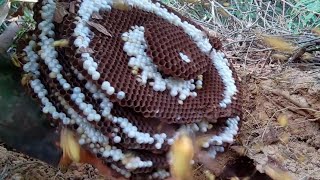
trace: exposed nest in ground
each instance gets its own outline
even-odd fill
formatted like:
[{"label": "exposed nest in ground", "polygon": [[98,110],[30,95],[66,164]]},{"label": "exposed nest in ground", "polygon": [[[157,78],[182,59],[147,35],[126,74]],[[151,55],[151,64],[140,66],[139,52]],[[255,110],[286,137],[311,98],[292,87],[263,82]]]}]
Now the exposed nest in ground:
[{"label": "exposed nest in ground", "polygon": [[23,71],[33,76],[28,90],[38,101],[43,111],[56,126],[66,126],[78,133],[79,143],[103,161],[105,165],[125,177],[135,179],[144,177],[162,179],[170,176],[168,155],[170,147],[179,138],[181,130],[188,131],[199,145],[199,150],[202,154],[202,159],[197,157],[197,152],[193,163],[208,163],[210,158],[213,160],[219,152],[224,152],[225,147],[232,142],[239,129],[240,120],[242,116],[242,90],[237,76],[232,65],[221,50],[221,43],[218,38],[210,36],[203,28],[170,8],[156,1],[142,1],[130,0],[117,5],[117,1],[96,1],[84,0],[80,2],[61,1],[57,2],[44,0],[37,3],[34,8],[34,16],[38,27],[29,34],[29,38],[22,40],[17,52],[23,64]]}]

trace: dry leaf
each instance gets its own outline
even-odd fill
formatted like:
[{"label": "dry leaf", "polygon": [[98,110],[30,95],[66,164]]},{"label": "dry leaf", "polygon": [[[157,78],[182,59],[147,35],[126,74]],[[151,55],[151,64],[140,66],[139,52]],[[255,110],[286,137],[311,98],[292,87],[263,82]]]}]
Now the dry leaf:
[{"label": "dry leaf", "polygon": [[97,12],[93,12],[91,18],[95,19],[99,19],[99,20],[104,18]]},{"label": "dry leaf", "polygon": [[80,48],[79,48],[77,52],[80,53],[88,53],[93,54],[94,52],[95,51],[90,48],[86,48],[82,47]]},{"label": "dry leaf", "polygon": [[104,34],[104,35],[112,37],[112,36],[105,27],[100,24],[90,21],[88,21],[87,24],[94,28],[98,31]]},{"label": "dry leaf", "polygon": [[61,23],[62,22],[64,17],[70,13],[66,10],[69,8],[69,3],[58,2],[57,1],[56,6],[54,17],[54,21],[58,23]]}]

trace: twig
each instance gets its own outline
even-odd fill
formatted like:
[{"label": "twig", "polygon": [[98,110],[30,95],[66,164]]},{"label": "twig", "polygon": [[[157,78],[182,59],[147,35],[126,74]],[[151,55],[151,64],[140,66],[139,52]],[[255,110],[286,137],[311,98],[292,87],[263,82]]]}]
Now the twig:
[{"label": "twig", "polygon": [[288,60],[284,65],[286,65],[292,62],[293,62],[299,58],[306,52],[306,48],[304,47],[302,47],[297,50],[295,52]]},{"label": "twig", "polygon": [[251,39],[246,39],[235,41],[229,43],[224,45],[223,47],[227,47],[236,43],[245,42],[250,42],[258,40],[256,39],[258,38],[253,38]]},{"label": "twig", "polygon": [[320,36],[319,38],[315,37],[317,38],[313,38],[301,41],[298,42],[299,44],[308,43],[316,41],[319,41],[320,43]]},{"label": "twig", "polygon": [[[309,53],[310,51],[310,49],[308,49],[309,47],[314,46],[320,44],[320,40],[315,40],[317,41],[311,40],[307,41],[309,43],[304,44],[304,45],[294,52],[294,53],[288,60],[285,64],[289,64],[289,63],[293,62],[299,58],[308,50]],[[312,49],[316,51],[319,48],[316,48]]]},{"label": "twig", "polygon": [[274,49],[271,48],[267,48],[263,49],[253,49],[249,50],[249,49],[245,51],[238,51],[238,53],[246,53],[259,52],[270,51]]},{"label": "twig", "polygon": [[231,17],[240,25],[241,25],[242,28],[243,26],[243,24],[241,20],[240,20],[227,10],[226,8],[216,1],[213,2],[220,7],[222,9]]}]

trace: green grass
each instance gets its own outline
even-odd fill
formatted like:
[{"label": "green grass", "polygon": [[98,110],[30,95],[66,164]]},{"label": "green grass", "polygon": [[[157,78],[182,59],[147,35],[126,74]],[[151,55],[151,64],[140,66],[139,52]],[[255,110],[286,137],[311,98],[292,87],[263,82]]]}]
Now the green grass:
[{"label": "green grass", "polygon": [[278,30],[284,32],[297,34],[320,26],[320,0],[276,0],[272,1],[266,0],[221,0],[214,1],[202,0],[195,3],[187,3],[182,0],[163,0],[163,2],[173,6],[179,10],[193,18],[204,22],[233,30],[250,28],[269,29]]}]

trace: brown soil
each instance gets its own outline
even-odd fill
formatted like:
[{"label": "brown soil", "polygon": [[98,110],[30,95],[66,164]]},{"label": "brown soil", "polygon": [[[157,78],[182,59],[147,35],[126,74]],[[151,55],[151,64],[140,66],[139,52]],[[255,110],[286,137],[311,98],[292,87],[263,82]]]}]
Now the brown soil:
[{"label": "brown soil", "polygon": [[[234,154],[230,151],[235,151],[254,160],[257,170],[274,176],[274,179],[284,177],[291,177],[295,179],[320,179],[320,126],[319,122],[320,116],[320,70],[309,68],[307,70],[297,67],[282,66],[270,64],[262,67],[252,65],[244,66],[241,64],[235,64],[244,86],[245,92],[244,118],[240,134],[236,142],[227,153]],[[103,179],[94,168],[89,165],[73,165],[64,173],[43,163],[25,156],[21,154],[10,151],[0,146],[0,179]],[[279,169],[286,173],[285,175],[278,172]],[[271,170],[270,167],[276,167]]]}]

